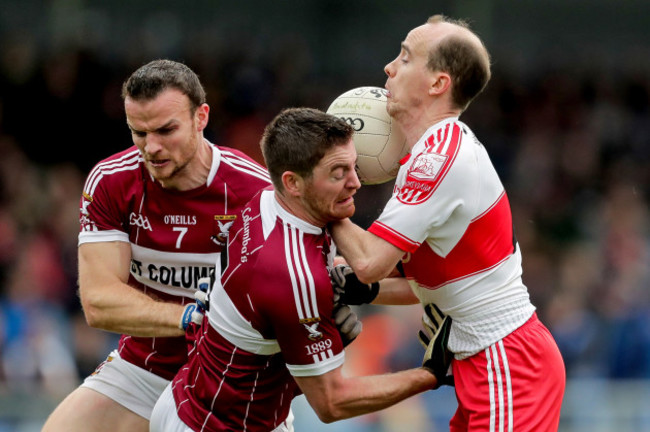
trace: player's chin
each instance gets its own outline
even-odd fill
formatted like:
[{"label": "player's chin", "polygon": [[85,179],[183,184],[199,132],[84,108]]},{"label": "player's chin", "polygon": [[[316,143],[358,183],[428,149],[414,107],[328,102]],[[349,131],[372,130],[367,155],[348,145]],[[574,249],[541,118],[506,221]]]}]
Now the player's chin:
[{"label": "player's chin", "polygon": [[334,213],[341,219],[347,218],[353,216],[355,211],[355,205],[353,197],[346,198],[348,199],[337,202],[336,208]]}]

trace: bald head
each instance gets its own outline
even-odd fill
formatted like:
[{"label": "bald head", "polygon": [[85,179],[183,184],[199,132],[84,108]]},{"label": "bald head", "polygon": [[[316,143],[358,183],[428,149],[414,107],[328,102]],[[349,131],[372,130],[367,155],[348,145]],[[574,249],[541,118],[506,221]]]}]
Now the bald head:
[{"label": "bald head", "polygon": [[452,102],[463,111],[469,104],[486,86],[491,76],[489,53],[478,36],[470,30],[466,22],[459,20],[453,20],[441,15],[434,15],[428,19],[427,23],[422,27],[428,27],[426,32],[430,38],[427,66],[430,71],[440,71],[448,73],[452,79]]}]

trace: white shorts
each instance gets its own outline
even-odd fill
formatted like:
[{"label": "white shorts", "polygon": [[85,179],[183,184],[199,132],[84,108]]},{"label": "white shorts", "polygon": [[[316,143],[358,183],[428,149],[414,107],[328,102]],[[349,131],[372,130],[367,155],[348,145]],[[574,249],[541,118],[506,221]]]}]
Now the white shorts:
[{"label": "white shorts", "polygon": [[130,363],[122,359],[115,349],[96,370],[93,374],[87,377],[81,385],[94,390],[112,399],[123,406],[146,419],[150,419],[154,405],[169,382],[165,379]]},{"label": "white shorts", "polygon": [[[178,416],[170,383],[164,390],[154,408],[150,420],[150,432],[193,432]],[[287,418],[282,424],[270,432],[293,432],[293,414],[290,410]]]}]

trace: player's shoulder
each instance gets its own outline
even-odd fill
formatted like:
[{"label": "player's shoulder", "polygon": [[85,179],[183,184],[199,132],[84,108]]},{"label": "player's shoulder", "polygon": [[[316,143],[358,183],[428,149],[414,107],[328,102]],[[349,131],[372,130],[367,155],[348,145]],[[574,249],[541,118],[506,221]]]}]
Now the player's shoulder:
[{"label": "player's shoulder", "polygon": [[114,154],[102,160],[95,165],[88,174],[84,188],[85,191],[90,193],[97,185],[103,182],[119,183],[122,182],[133,182],[134,179],[139,177],[142,167],[142,157],[136,146],[132,146],[120,152]]},{"label": "player's shoulder", "polygon": [[136,146],[132,146],[120,152],[114,154],[98,162],[91,170],[89,174],[89,177],[101,175],[103,176],[112,175],[118,175],[131,173],[139,171],[142,163],[142,157]]},{"label": "player's shoulder", "polygon": [[270,178],[268,172],[265,167],[243,152],[236,149],[217,145],[213,145],[220,158],[219,169],[220,175],[231,185],[235,186],[239,184],[243,186],[247,183],[231,181],[235,178],[241,178],[256,185],[257,188],[270,184]]}]

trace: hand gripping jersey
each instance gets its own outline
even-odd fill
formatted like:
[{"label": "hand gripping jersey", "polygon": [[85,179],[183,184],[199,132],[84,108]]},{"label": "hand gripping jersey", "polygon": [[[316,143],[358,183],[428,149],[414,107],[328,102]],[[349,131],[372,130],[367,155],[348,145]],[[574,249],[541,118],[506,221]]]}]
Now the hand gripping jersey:
[{"label": "hand gripping jersey", "polygon": [[[246,203],[261,189],[271,184],[268,175],[263,167],[239,151],[211,145],[213,153],[212,166],[206,184],[193,190],[180,192],[165,189],[150,176],[136,147],[132,147],[97,164],[87,177],[81,200],[79,246],[83,243],[121,241],[130,243],[132,254],[129,284],[156,298],[182,303],[192,302],[198,279],[215,272],[215,263],[219,264],[220,252],[225,243],[228,228]],[[187,358],[187,347],[184,337],[170,338],[146,338],[123,335],[120,340],[119,349],[121,357],[134,364],[166,379],[171,379]]]},{"label": "hand gripping jersey", "polygon": [[246,207],[231,229],[228,248],[229,264],[221,279],[216,282],[210,294],[210,309],[195,350],[190,355],[189,362],[171,382],[179,418],[194,430],[217,431],[244,430],[251,432],[273,430],[287,418],[292,399],[299,391],[292,376],[310,376],[321,375],[342,365],[345,358],[342,343],[332,318],[333,296],[328,270],[332,265],[335,252],[327,232],[291,215],[278,204],[272,190],[264,190]]},{"label": "hand gripping jersey", "polygon": [[470,356],[506,336],[526,322],[534,312],[527,290],[522,281],[521,254],[514,236],[510,206],[505,191],[485,149],[467,126],[454,117],[432,126],[415,145],[407,162],[400,168],[392,196],[377,221],[368,230],[407,252],[402,261],[406,276],[422,304],[434,303],[454,319],[450,335],[449,348],[460,359]]}]

